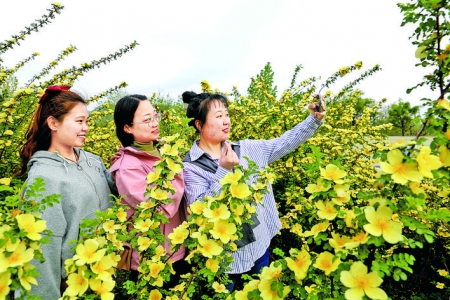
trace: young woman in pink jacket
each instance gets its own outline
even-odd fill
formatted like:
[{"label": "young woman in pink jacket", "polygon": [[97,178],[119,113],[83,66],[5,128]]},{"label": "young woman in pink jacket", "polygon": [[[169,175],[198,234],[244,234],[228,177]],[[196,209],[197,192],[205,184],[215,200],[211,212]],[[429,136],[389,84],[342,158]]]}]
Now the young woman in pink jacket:
[{"label": "young woman in pink jacket", "polygon": [[[115,179],[119,195],[123,196],[122,202],[130,207],[126,217],[132,220],[136,205],[147,200],[144,196],[147,186],[146,175],[153,170],[153,166],[161,157],[158,148],[154,146],[159,135],[158,128],[160,117],[146,97],[142,95],[130,95],[120,99],[115,106],[114,117],[117,136],[123,146],[119,151],[118,158],[111,167],[110,171]],[[173,230],[185,220],[186,215],[185,206],[182,201],[184,190],[184,184],[182,176],[175,176],[172,183],[177,192],[170,197],[174,202],[160,206],[170,222],[160,225],[162,233],[167,237]],[[184,259],[186,249],[182,246],[171,258],[176,275],[171,276],[171,280],[166,287],[172,287],[177,283],[180,275],[190,271],[189,266]],[[134,249],[131,267],[132,271],[130,279],[136,281],[138,276],[139,256],[138,252]],[[170,256],[170,246],[166,241],[163,246]]]}]

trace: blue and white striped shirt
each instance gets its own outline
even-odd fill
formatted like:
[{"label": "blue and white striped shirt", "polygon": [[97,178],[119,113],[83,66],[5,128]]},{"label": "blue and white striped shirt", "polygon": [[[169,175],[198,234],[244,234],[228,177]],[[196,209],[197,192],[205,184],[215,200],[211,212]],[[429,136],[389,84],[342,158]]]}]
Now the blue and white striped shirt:
[{"label": "blue and white striped shirt", "polygon": [[[323,122],[309,115],[304,121],[298,124],[292,129],[288,131],[278,138],[267,140],[246,140],[240,141],[240,164],[245,167],[248,167],[247,161],[242,157],[247,156],[261,168],[266,166],[294,150],[314,134]],[[245,273],[250,270],[253,266],[256,260],[260,258],[265,252],[269,246],[272,238],[278,233],[281,227],[272,187],[269,185],[269,192],[264,196],[263,201],[264,206],[258,204],[256,208],[257,213],[260,224],[253,229],[255,235],[256,241],[245,246],[232,253],[234,261],[230,266],[233,269],[228,273],[235,274]],[[222,186],[219,182],[230,171],[224,168],[219,165],[219,159],[213,159],[219,166],[216,173],[206,171],[191,163],[187,162],[184,163],[185,194],[189,205],[198,200],[202,200],[204,196],[212,196],[220,194]],[[197,139],[194,143],[189,153],[192,161],[196,160],[204,154],[204,151],[199,148]],[[255,183],[253,182],[246,182],[249,184]]]}]

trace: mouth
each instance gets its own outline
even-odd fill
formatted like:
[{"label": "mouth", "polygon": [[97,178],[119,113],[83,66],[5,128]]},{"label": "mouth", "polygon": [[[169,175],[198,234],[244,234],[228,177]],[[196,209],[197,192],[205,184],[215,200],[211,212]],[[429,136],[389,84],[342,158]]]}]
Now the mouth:
[{"label": "mouth", "polygon": [[159,134],[159,130],[157,129],[151,132],[154,134]]},{"label": "mouth", "polygon": [[84,139],[86,139],[86,135],[77,135],[77,137]]},{"label": "mouth", "polygon": [[224,133],[229,133],[230,129],[229,127],[222,130]]}]

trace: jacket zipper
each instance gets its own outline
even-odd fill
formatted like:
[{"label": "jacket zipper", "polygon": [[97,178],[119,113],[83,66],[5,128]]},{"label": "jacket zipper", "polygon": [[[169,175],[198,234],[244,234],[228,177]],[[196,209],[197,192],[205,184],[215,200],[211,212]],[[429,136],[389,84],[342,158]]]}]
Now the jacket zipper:
[{"label": "jacket zipper", "polygon": [[98,203],[98,207],[100,211],[101,209],[101,203],[100,198],[97,191],[96,187],[93,183],[90,177],[89,176],[83,169],[79,164],[80,163],[76,162],[77,168],[77,169],[83,173],[94,189],[97,197]]}]

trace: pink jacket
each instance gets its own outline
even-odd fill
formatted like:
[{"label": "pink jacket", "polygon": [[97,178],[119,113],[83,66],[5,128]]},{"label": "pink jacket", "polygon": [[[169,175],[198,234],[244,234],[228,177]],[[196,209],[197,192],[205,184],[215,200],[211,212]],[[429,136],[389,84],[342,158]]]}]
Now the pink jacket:
[{"label": "pink jacket", "polygon": [[[159,158],[144,152],[135,149],[131,146],[123,148],[122,146],[119,151],[120,156],[118,160],[111,166],[110,171],[115,180],[119,195],[123,196],[122,202],[131,207],[127,212],[127,219],[130,220],[136,210],[133,208],[141,202],[146,201],[145,193],[147,184],[146,179],[147,174],[153,170],[153,165]],[[171,199],[175,202],[163,205],[161,207],[169,221],[168,223],[160,225],[162,233],[167,237],[173,230],[185,220],[187,215],[186,206],[183,202],[184,184],[182,176],[176,176],[172,184],[176,191],[175,195],[169,194]],[[170,259],[174,262],[179,260],[185,257],[185,249],[183,245]],[[139,263],[139,258],[138,251],[133,251],[131,269],[137,270]],[[167,254],[171,255],[170,246],[167,241],[163,245]]]}]

